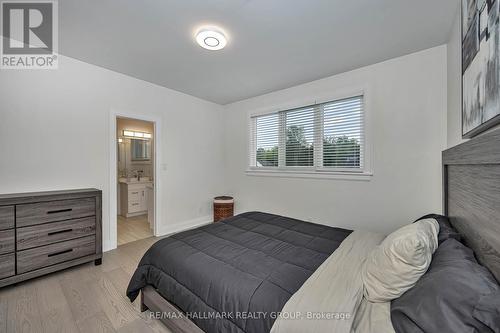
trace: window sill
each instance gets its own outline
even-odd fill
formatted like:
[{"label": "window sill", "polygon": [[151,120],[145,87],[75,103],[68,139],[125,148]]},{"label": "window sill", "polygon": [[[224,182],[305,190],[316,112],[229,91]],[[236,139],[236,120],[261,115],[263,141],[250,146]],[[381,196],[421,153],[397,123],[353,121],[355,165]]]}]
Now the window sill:
[{"label": "window sill", "polygon": [[356,181],[370,181],[373,176],[373,172],[361,172],[357,173],[353,172],[325,171],[299,171],[277,170],[271,170],[267,169],[263,170],[251,169],[247,169],[245,173],[248,176],[271,177],[284,178],[301,178],[324,179],[353,180]]}]

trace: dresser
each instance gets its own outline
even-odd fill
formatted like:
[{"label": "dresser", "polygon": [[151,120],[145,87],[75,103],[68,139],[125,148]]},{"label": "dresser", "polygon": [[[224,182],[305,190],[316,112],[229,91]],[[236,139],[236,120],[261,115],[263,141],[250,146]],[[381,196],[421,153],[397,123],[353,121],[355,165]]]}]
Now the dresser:
[{"label": "dresser", "polygon": [[78,190],[58,191],[0,195],[0,287],[16,283],[87,262],[94,261],[96,265],[101,264],[102,256],[102,191],[95,189],[82,189]]}]

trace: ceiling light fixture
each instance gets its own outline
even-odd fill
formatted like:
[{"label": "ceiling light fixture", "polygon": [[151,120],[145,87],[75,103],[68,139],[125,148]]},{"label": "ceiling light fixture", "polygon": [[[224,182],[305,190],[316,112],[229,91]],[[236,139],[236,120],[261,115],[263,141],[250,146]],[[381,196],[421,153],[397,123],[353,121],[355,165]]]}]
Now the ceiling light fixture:
[{"label": "ceiling light fixture", "polygon": [[199,29],[196,35],[196,40],[199,45],[204,48],[210,50],[219,50],[224,48],[227,44],[227,40],[224,34],[221,29],[214,27],[204,27]]}]

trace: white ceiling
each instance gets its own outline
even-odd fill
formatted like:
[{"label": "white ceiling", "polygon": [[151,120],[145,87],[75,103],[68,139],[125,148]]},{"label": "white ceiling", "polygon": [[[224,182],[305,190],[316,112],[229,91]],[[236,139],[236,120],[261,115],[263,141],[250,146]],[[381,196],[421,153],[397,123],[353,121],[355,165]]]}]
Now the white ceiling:
[{"label": "white ceiling", "polygon": [[[59,0],[60,36],[59,52],[65,55],[221,104],[225,104],[300,84],[445,43],[449,34],[458,4],[457,0],[177,0],[103,0],[97,1]],[[229,45],[222,51],[208,51],[198,46],[193,38],[194,30],[202,24],[218,25],[229,34]]]}]

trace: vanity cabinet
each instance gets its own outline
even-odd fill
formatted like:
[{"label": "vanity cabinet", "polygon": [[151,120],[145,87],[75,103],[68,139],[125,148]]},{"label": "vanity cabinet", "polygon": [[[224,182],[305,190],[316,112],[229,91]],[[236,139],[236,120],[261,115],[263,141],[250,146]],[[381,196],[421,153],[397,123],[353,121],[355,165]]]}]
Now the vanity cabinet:
[{"label": "vanity cabinet", "polygon": [[102,259],[102,233],[101,220],[102,194],[100,190],[94,189],[59,191],[0,195],[0,287],[16,283],[90,261],[100,264]]},{"label": "vanity cabinet", "polygon": [[146,214],[148,209],[147,200],[147,192],[146,185],[151,182],[139,183],[129,183],[122,182],[120,185],[120,199],[121,201],[120,206],[121,210],[120,215],[127,217],[142,215]]}]

